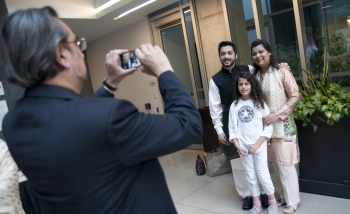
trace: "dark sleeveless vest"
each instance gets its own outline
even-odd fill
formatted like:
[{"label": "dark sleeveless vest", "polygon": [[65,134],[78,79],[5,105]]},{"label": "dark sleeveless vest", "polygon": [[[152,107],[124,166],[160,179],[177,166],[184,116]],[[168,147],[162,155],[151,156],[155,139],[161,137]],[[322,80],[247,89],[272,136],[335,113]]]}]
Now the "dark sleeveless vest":
[{"label": "dark sleeveless vest", "polygon": [[231,72],[231,73],[227,70],[223,68],[217,73],[212,77],[213,80],[217,87],[218,87],[221,100],[221,104],[223,105],[223,130],[227,137],[229,137],[228,132],[228,126],[229,112],[231,104],[233,101],[233,90],[236,86],[235,81],[239,73],[244,71],[249,72],[249,67],[246,65],[235,65]]}]

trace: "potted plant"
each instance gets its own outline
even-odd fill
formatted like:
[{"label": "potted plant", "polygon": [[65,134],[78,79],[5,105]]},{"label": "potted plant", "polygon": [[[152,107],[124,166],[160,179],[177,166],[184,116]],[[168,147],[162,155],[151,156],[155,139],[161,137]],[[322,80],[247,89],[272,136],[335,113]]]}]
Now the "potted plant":
[{"label": "potted plant", "polygon": [[316,131],[318,127],[312,120],[313,116],[319,117],[322,121],[325,116],[326,120],[326,123],[331,126],[345,116],[349,116],[350,112],[350,92],[343,88],[337,83],[330,83],[328,73],[328,69],[327,60],[324,60],[324,67],[322,72],[319,76],[319,78],[315,78],[313,74],[309,71],[302,69],[307,75],[308,81],[307,86],[302,78],[301,79],[302,85],[299,89],[301,94],[301,98],[294,112],[294,117],[298,120],[304,121],[302,125],[304,127],[310,124],[313,126],[313,130]]},{"label": "potted plant", "polygon": [[294,115],[298,129],[298,139],[301,156],[301,161],[299,165],[300,178],[299,176],[300,191],[341,197],[350,198],[350,154],[349,156],[350,146],[349,138],[350,126],[350,92],[343,88],[338,83],[331,83],[329,77],[326,56],[324,56],[324,64],[322,72],[315,77],[310,71],[303,70],[307,75],[307,85],[302,79],[302,83],[299,87],[301,95],[300,101],[294,111]]}]

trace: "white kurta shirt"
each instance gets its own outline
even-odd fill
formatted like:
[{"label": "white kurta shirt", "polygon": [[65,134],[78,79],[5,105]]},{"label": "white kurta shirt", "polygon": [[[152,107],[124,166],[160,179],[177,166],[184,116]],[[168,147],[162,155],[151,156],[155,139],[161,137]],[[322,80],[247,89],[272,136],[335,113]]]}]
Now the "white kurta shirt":
[{"label": "white kurta shirt", "polygon": [[[219,90],[212,78],[211,77],[209,84],[209,105],[210,113],[214,127],[218,135],[224,132],[223,129],[223,125],[222,121],[223,111],[221,103],[220,94]],[[250,73],[253,73],[254,71],[254,67],[250,65],[248,65]]]}]

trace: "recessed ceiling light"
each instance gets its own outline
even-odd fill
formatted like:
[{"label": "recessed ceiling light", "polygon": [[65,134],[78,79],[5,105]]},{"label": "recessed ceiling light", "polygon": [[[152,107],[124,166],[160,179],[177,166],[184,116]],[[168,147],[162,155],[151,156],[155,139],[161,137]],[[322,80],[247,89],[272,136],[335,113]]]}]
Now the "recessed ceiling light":
[{"label": "recessed ceiling light", "polygon": [[96,10],[96,14],[97,13],[107,8],[120,1],[121,0],[109,0],[109,1],[97,8],[96,8],[95,12]]},{"label": "recessed ceiling light", "polygon": [[113,19],[114,20],[116,20],[132,12],[145,6],[157,0],[150,0],[133,8],[121,14]]}]

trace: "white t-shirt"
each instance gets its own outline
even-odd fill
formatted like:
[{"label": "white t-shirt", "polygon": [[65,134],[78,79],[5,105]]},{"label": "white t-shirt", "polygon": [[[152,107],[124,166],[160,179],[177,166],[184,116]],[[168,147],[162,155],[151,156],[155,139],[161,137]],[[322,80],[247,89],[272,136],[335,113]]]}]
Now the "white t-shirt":
[{"label": "white t-shirt", "polygon": [[239,104],[235,105],[235,101],[231,104],[229,116],[229,140],[231,141],[236,138],[237,138],[240,145],[248,144],[249,145],[256,143],[260,136],[264,136],[270,138],[273,130],[273,126],[271,125],[264,127],[263,123],[262,118],[270,114],[269,108],[265,102],[264,105],[264,109],[255,107],[252,99],[246,100],[239,99],[238,103]]},{"label": "white t-shirt", "polygon": [[256,130],[258,125],[257,122],[262,122],[262,120],[258,121],[254,119],[258,116],[255,112],[254,104],[252,100],[250,99],[248,100],[240,100],[240,101],[237,105],[237,113],[238,131],[240,138],[240,142],[244,144],[254,144],[258,139],[254,132],[250,131],[252,130]]}]

